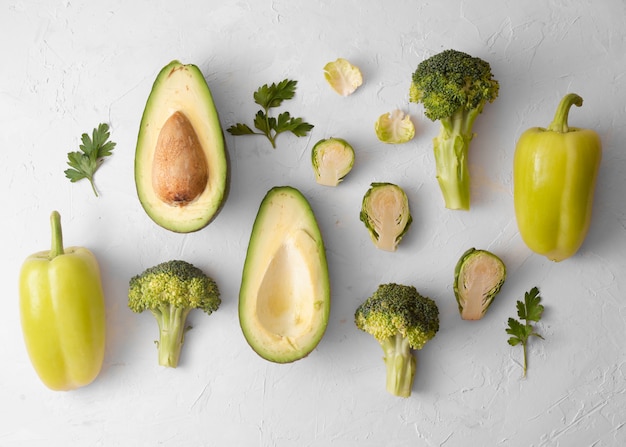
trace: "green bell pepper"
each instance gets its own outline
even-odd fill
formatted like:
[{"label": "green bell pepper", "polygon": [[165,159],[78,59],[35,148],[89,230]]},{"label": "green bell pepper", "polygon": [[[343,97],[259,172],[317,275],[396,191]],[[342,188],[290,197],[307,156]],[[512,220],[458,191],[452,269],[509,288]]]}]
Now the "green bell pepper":
[{"label": "green bell pepper", "polygon": [[25,344],[33,367],[44,384],[52,390],[70,390],[84,386],[92,382],[101,370],[105,348],[105,304],[99,268],[96,258],[88,249],[80,247],[63,248],[62,232],[59,213],[55,211],[51,214],[52,244],[51,250],[35,253],[25,260],[20,271],[19,286],[21,322]]},{"label": "green bell pepper", "polygon": [[579,95],[572,93],[564,96],[557,109],[553,121],[547,129],[537,127],[526,130],[518,140],[515,151],[513,173],[515,214],[522,239],[531,250],[554,261],[561,261],[574,255],[583,243],[590,225],[594,192],[602,155],[600,136],[593,130],[568,126],[568,114],[572,105],[581,106],[583,101]]}]

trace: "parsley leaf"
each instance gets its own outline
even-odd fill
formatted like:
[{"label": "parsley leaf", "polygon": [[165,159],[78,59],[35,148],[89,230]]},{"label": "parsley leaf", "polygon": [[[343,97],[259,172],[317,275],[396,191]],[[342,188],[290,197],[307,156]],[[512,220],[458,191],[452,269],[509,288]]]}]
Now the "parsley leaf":
[{"label": "parsley leaf", "polygon": [[511,318],[508,319],[508,327],[505,332],[512,336],[508,340],[509,345],[514,346],[521,344],[523,348],[523,377],[526,377],[527,367],[527,344],[530,337],[537,337],[543,339],[541,335],[536,332],[531,322],[539,322],[542,316],[544,310],[544,306],[540,304],[541,298],[537,287],[533,287],[530,291],[525,293],[524,302],[520,301],[516,302],[518,318],[525,323]]},{"label": "parsley leaf", "polygon": [[254,134],[254,132],[248,125],[240,123],[237,124],[232,126],[227,130],[233,135],[247,135]]},{"label": "parsley leaf", "polygon": [[278,135],[284,132],[290,132],[299,137],[305,136],[314,126],[306,122],[301,118],[292,117],[288,112],[279,113],[278,117],[270,116],[270,109],[278,107],[282,105],[283,101],[291,99],[295,96],[297,81],[286,79],[278,83],[266,84],[260,87],[253,95],[255,103],[261,106],[264,110],[259,110],[255,116],[253,123],[256,131],[247,125],[242,123],[237,123],[226,130],[233,135],[265,135],[270,142],[273,148],[276,148],[276,139]]},{"label": "parsley leaf", "polygon": [[76,182],[85,178],[88,179],[92,187],[94,193],[98,198],[98,194],[93,181],[93,176],[104,160],[104,157],[111,156],[116,143],[108,141],[110,134],[108,125],[102,122],[98,127],[93,129],[91,139],[88,134],[83,133],[81,139],[82,143],[79,146],[80,151],[69,152],[67,164],[71,167],[63,172],[71,182]]}]

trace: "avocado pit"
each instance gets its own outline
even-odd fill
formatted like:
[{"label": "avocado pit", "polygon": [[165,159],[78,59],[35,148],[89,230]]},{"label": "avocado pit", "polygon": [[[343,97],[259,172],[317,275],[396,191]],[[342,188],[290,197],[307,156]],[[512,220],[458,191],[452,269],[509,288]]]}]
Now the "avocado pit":
[{"label": "avocado pit", "polygon": [[152,169],[152,185],[155,193],[160,200],[170,205],[183,207],[198,198],[206,188],[208,183],[208,169],[207,158],[193,126],[187,117],[181,111],[176,111],[165,122],[159,134],[155,148]]}]

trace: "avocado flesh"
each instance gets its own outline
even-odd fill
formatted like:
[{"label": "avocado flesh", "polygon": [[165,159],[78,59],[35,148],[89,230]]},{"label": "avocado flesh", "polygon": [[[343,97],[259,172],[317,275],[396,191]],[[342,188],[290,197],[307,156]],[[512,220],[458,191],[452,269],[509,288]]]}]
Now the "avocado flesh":
[{"label": "avocado flesh", "polygon": [[329,278],[324,245],[314,214],[307,201],[298,190],[290,187],[277,187],[270,190],[261,203],[252,231],[243,271],[239,302],[239,317],[243,333],[251,348],[263,358],[278,363],[292,362],[307,356],[318,344],[326,329],[330,308]]},{"label": "avocado flesh", "polygon": [[[140,127],[135,156],[135,182],[139,199],[148,216],[158,225],[174,232],[187,233],[199,230],[209,224],[218,214],[227,198],[229,185],[229,169],[228,156],[219,117],[208,86],[200,70],[194,65],[184,65],[177,61],[173,61],[160,71],[155,81],[145,107]],[[167,138],[163,135],[178,135],[178,142],[189,140],[188,146],[176,147],[176,143],[166,144],[173,138]]]}]

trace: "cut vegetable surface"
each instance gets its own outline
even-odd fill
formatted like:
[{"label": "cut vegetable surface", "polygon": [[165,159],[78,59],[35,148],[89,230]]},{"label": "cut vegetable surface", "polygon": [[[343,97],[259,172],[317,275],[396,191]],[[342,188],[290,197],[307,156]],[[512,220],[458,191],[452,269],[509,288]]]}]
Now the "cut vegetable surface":
[{"label": "cut vegetable surface", "polygon": [[409,115],[400,110],[393,110],[395,111],[381,115],[375,124],[375,131],[378,138],[381,141],[388,144],[401,144],[410,141],[415,136],[415,127]]},{"label": "cut vegetable surface", "polygon": [[455,270],[454,293],[456,297],[461,318],[465,320],[477,320],[482,318],[500,290],[506,278],[506,268],[501,259],[489,251],[470,248],[458,260]]},{"label": "cut vegetable surface", "polygon": [[314,213],[305,197],[297,189],[287,186],[271,188],[261,203],[251,234],[243,271],[239,299],[239,319],[244,336],[253,350],[263,358],[278,363],[293,362],[307,356],[318,345],[326,330],[330,309],[330,294],[329,277],[324,244]]},{"label": "cut vegetable surface", "polygon": [[228,156],[218,115],[210,90],[200,70],[195,65],[184,65],[177,61],[173,61],[161,70],[156,79],[146,105],[140,127],[135,157],[135,179],[138,197],[147,214],[155,223],[171,231],[185,233],[196,231],[208,225],[220,211],[228,195],[229,179],[229,169]]},{"label": "cut vegetable surface", "polygon": [[357,88],[361,86],[363,82],[363,78],[360,69],[345,59],[339,57],[337,60],[327,63],[324,67],[324,75],[326,80],[334,91],[335,91],[342,96],[348,96],[355,92]]},{"label": "cut vegetable surface", "polygon": [[312,164],[317,183],[327,186],[337,186],[351,170],[353,166],[355,158],[355,153],[353,148],[346,140],[338,138],[329,138],[318,141],[312,149]]},{"label": "cut vegetable surface", "polygon": [[386,251],[395,251],[400,241],[408,230],[412,222],[408,199],[403,189],[397,185],[386,182],[372,183],[369,189],[363,197],[360,219],[365,225],[376,247]]}]

